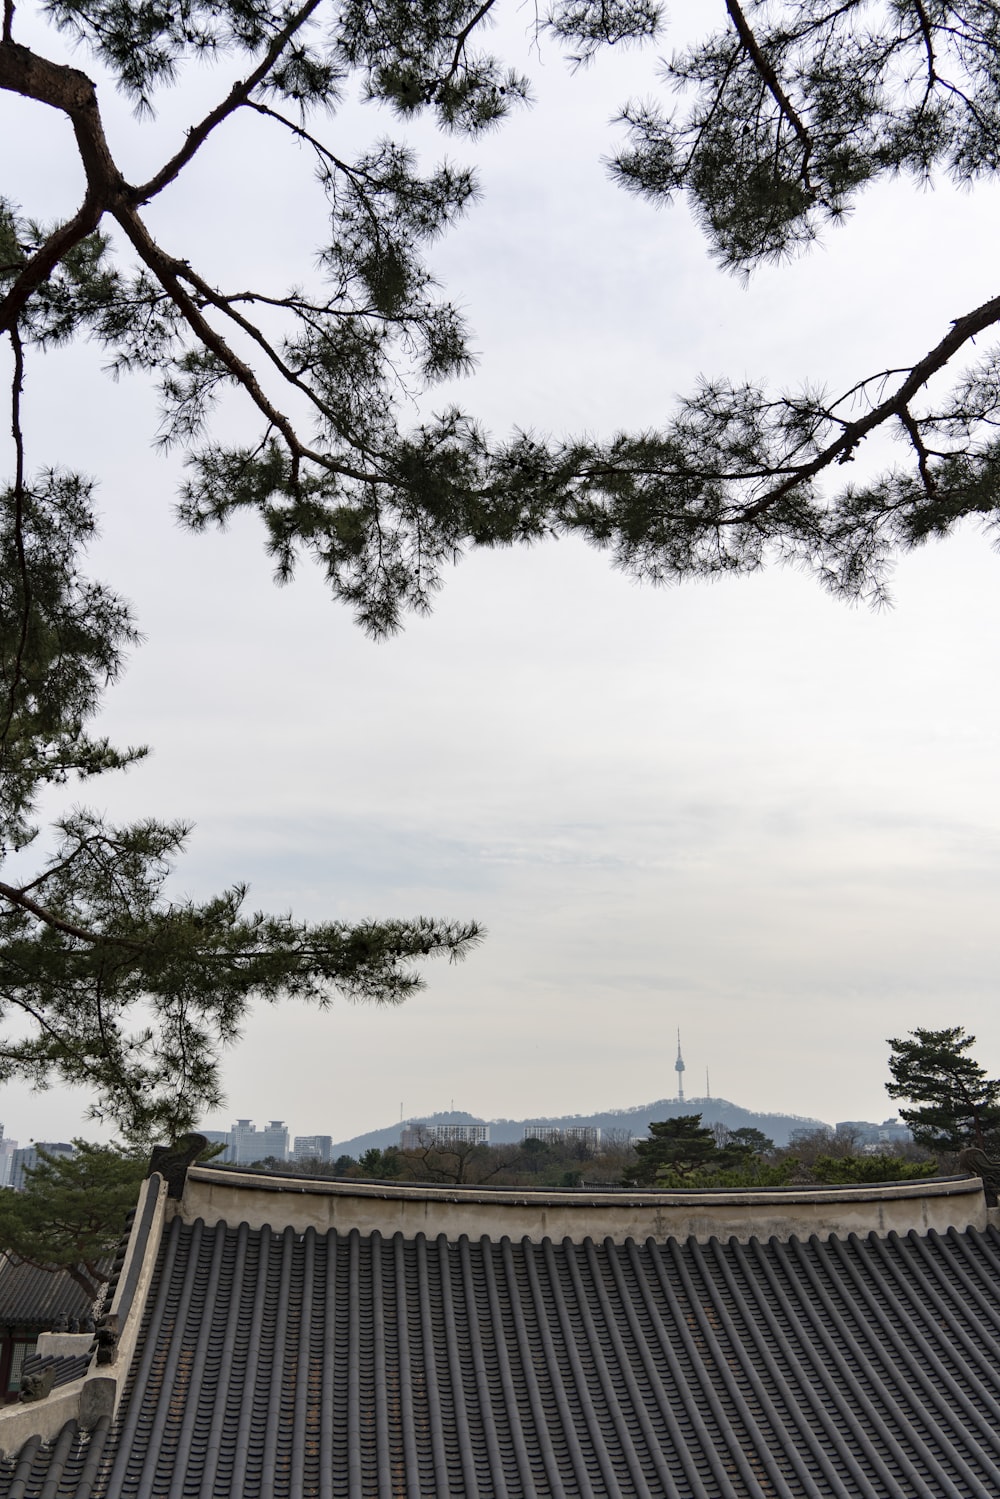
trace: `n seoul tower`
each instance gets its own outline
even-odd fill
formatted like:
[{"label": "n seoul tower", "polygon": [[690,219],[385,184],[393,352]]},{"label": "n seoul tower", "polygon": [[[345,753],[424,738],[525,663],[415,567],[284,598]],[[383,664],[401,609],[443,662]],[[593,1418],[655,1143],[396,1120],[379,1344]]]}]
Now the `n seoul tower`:
[{"label": "n seoul tower", "polygon": [[684,1102],[683,1078],[683,1074],[685,1070],[685,1064],[682,1057],[681,1048],[680,1033],[678,1027],[677,1036],[677,1058],[675,1064],[675,1070],[677,1074],[677,1102]]}]

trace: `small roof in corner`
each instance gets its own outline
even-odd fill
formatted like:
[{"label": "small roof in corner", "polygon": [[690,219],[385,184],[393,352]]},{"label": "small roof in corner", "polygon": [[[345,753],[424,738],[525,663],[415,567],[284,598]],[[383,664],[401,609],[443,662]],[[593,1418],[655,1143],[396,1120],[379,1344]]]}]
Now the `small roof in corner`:
[{"label": "small roof in corner", "polygon": [[0,1255],[0,1328],[16,1327],[35,1332],[48,1330],[64,1319],[80,1319],[89,1315],[93,1309],[90,1297],[65,1270],[47,1270],[20,1261],[3,1251]]}]

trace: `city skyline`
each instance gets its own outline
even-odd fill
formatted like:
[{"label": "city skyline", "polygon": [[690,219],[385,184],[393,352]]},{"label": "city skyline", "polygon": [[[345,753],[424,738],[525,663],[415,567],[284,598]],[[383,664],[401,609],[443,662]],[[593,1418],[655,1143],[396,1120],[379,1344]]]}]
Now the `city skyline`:
[{"label": "city skyline", "polygon": [[[227,1128],[197,1126],[211,1144],[226,1144],[230,1147],[221,1159],[235,1165],[269,1157],[294,1161],[316,1158],[330,1160],[338,1148],[368,1134],[398,1133],[400,1143],[422,1131],[436,1138],[444,1138],[448,1131],[480,1129],[475,1138],[489,1144],[491,1127],[499,1125],[504,1139],[514,1138],[512,1128],[520,1137],[594,1133],[594,1127],[586,1122],[612,1114],[625,1118],[657,1109],[666,1117],[672,1104],[682,1105],[682,1114],[707,1109],[736,1110],[751,1117],[785,1119],[791,1124],[822,1124],[832,1132],[850,1124],[880,1129],[892,1125],[903,1128],[896,1113],[875,1118],[818,1120],[816,1116],[763,1109],[751,1109],[737,1101],[714,1095],[681,1097],[667,1095],[619,1110],[596,1110],[559,1115],[542,1113],[521,1118],[501,1114],[490,1119],[469,1110],[450,1107],[377,1124],[372,1129],[339,1135],[327,1132],[307,1133],[291,1121],[268,1118],[267,1113],[236,1117]],[[0,1121],[0,1185],[4,1185],[10,1156],[14,1151],[68,1142],[32,1139],[21,1147],[21,1137],[12,1138],[4,1122]]]}]

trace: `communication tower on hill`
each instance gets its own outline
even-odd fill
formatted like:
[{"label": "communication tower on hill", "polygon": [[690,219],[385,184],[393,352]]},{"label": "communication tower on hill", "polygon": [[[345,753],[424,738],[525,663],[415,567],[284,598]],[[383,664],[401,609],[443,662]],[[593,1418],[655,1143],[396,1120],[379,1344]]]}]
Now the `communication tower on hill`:
[{"label": "communication tower on hill", "polygon": [[677,1102],[684,1102],[683,1074],[685,1070],[685,1064],[682,1057],[680,1035],[678,1027],[677,1036],[677,1059],[675,1063],[675,1070],[677,1074]]}]

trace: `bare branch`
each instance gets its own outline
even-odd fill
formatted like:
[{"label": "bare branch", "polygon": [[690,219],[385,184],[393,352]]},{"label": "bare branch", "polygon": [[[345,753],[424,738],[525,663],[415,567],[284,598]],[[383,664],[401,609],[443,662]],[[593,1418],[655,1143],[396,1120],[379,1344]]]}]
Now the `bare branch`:
[{"label": "bare branch", "polygon": [[282,125],[298,138],[312,147],[321,160],[346,173],[357,176],[362,175],[341,160],[315,136],[302,125],[290,120],[278,110],[257,100],[249,100],[245,102],[247,108]]}]

